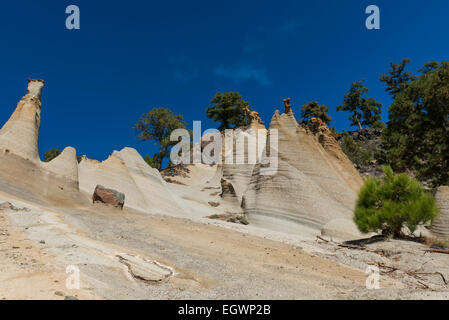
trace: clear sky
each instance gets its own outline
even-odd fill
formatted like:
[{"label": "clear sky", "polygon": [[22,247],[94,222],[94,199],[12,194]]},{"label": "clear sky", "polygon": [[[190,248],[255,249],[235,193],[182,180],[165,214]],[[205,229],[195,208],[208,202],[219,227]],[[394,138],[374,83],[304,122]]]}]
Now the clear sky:
[{"label": "clear sky", "polygon": [[[243,1],[172,1],[132,0],[124,1],[76,0],[2,1],[0,11],[0,35],[2,44],[0,54],[0,124],[5,123],[26,91],[26,78],[43,78],[46,82],[43,97],[40,154],[51,148],[75,147],[79,154],[103,160],[113,151],[128,146],[137,148],[143,156],[156,150],[151,142],[138,142],[133,127],[139,116],[155,107],[168,107],[178,114],[182,114],[191,127],[193,120],[203,120],[203,129],[217,126],[205,117],[205,110],[216,92],[237,91],[258,111],[268,126],[275,109],[282,109],[282,99],[290,96],[297,116],[302,104],[314,100],[329,106],[334,125],[338,130],[349,129],[348,115],[343,112],[335,113],[335,107],[340,104],[351,83],[364,78],[372,96],[383,103],[385,113],[391,101],[378,77],[388,70],[390,62],[407,57],[413,59],[409,67],[413,72],[430,60],[449,60],[449,0],[385,0]],[[379,6],[381,13],[381,30],[367,30],[365,26],[365,8],[372,4]],[[78,5],[81,12],[81,30],[67,30],[65,9],[70,4]]]}]

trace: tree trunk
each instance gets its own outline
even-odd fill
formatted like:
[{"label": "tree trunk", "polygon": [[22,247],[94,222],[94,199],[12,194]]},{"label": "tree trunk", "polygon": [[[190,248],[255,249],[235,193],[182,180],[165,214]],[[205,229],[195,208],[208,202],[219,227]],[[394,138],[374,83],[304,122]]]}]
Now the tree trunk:
[{"label": "tree trunk", "polygon": [[360,133],[363,129],[361,125],[360,121],[358,121],[359,131]]},{"label": "tree trunk", "polygon": [[162,164],[163,158],[162,156],[163,152],[163,147],[161,142],[160,141],[161,146],[160,144],[160,150],[158,162],[158,170],[161,171]]}]

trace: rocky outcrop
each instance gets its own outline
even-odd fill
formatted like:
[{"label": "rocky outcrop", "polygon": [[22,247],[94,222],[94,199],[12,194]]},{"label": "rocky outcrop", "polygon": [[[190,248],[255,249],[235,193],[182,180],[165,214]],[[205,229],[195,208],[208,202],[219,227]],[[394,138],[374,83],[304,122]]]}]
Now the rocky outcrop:
[{"label": "rocky outcrop", "polygon": [[87,195],[91,195],[98,184],[110,189],[119,190],[125,194],[127,199],[126,206],[129,208],[137,210],[147,210],[148,206],[142,193],[138,188],[134,180],[131,176],[124,162],[113,154],[109,158],[102,162],[101,162],[83,157],[83,158],[79,165],[79,189]]},{"label": "rocky outcrop", "polygon": [[260,117],[258,112],[249,110],[249,107],[245,107],[244,112],[246,117],[249,119],[250,123],[250,127],[256,128],[259,127],[265,128],[265,126],[261,118]]},{"label": "rocky outcrop", "polygon": [[353,190],[357,191],[363,183],[363,181],[355,167],[353,163],[342,150],[339,143],[338,143],[325,123],[321,119],[317,118],[312,118],[311,121],[316,131],[314,134],[317,138],[318,141],[327,152],[331,161],[337,172],[341,173],[342,176],[351,187]]},{"label": "rocky outcrop", "polygon": [[[267,131],[264,125],[260,121],[252,122],[250,126],[238,129],[232,132],[228,132],[224,135],[223,152],[224,155],[222,167],[222,196],[226,201],[231,202],[240,209],[243,197],[249,185],[255,165],[261,161],[262,155],[266,145]],[[232,163],[227,163],[226,158],[230,158]]]},{"label": "rocky outcrop", "polygon": [[43,162],[42,165],[45,169],[57,175],[72,181],[78,184],[78,163],[77,159],[76,150],[71,147],[66,147],[62,153],[48,163]]},{"label": "rocky outcrop", "polygon": [[44,86],[44,81],[29,79],[28,82],[28,92],[19,102],[15,111],[0,131],[0,147],[27,160],[37,163],[39,162],[38,143],[38,139],[40,126],[41,108],[41,93]]},{"label": "rocky outcrop", "polygon": [[449,238],[449,186],[441,186],[438,190],[436,196],[436,200],[437,204],[440,209],[440,213],[437,219],[433,223],[431,227],[431,232],[438,237]]},{"label": "rocky outcrop", "polygon": [[93,199],[93,203],[97,203],[98,202],[115,207],[120,209],[124,209],[123,208],[125,201],[125,195],[122,193],[112,189],[108,189],[100,185],[97,185],[94,191],[92,201]]},{"label": "rocky outcrop", "polygon": [[0,178],[12,185],[20,186],[30,191],[35,195],[42,197],[49,201],[55,201],[61,203],[68,199],[78,199],[78,168],[75,149],[69,147],[65,149],[63,153],[48,163],[42,163],[39,158],[38,146],[41,112],[41,96],[45,81],[41,80],[28,79],[28,92],[19,102],[13,114],[0,131]]},{"label": "rocky outcrop", "polygon": [[341,151],[336,142],[323,127],[320,135],[316,136],[298,124],[291,109],[290,99],[285,99],[285,113],[280,115],[279,110],[275,112],[270,125],[270,130],[278,130],[278,169],[274,175],[260,175],[265,166],[258,164],[254,168],[249,186],[244,195],[244,209],[248,216],[250,223],[281,231],[295,232],[299,226],[306,225],[319,230],[330,221],[336,219],[351,219],[357,193],[363,181],[348,158]]},{"label": "rocky outcrop", "polygon": [[[342,151],[327,127],[317,119],[313,120],[317,130],[313,132],[297,124],[292,110],[291,99],[284,99],[285,113],[275,112],[268,133],[257,112],[246,109],[246,115],[250,120],[250,125],[231,132],[222,133],[223,162],[189,166],[187,177],[179,177],[181,183],[168,186],[157,170],[149,167],[135,149],[129,148],[114,152],[107,160],[101,162],[85,158],[77,164],[75,149],[68,147],[59,156],[48,163],[43,163],[39,160],[38,145],[41,105],[40,98],[44,82],[40,80],[29,80],[28,91],[9,120],[0,131],[0,178],[3,185],[7,185],[11,193],[21,194],[14,189],[20,187],[30,191],[29,195],[37,195],[44,201],[53,201],[60,205],[66,203],[73,205],[73,199],[88,202],[92,194],[96,193],[95,199],[143,212],[167,214],[179,216],[192,215],[220,214],[225,210],[234,215],[244,212],[251,224],[269,229],[287,232],[298,232],[309,226],[320,232],[338,234],[345,237],[354,231],[351,219],[357,193],[363,182],[350,161]],[[127,200],[125,204],[119,194],[97,188],[98,184],[112,190],[119,190]],[[274,169],[264,161],[276,157],[277,165]],[[108,194],[109,200],[100,195],[103,191]],[[184,189],[192,186],[196,188],[194,192]]]},{"label": "rocky outcrop", "polygon": [[119,152],[115,151],[107,160],[101,162],[84,157],[79,165],[79,180],[80,190],[87,195],[92,194],[97,184],[103,185],[108,188],[119,190],[125,194],[126,198],[126,202],[125,207],[139,211],[155,213],[164,213],[176,211],[181,211],[180,207],[176,199],[166,187],[166,183],[162,178],[157,170],[152,168],[147,164],[136,150],[131,148],[125,148]]},{"label": "rocky outcrop", "polygon": [[135,149],[131,148],[125,148],[118,152],[114,151],[113,155],[119,159],[122,160],[130,176],[133,180],[138,189],[142,193],[146,206],[145,211],[155,213],[182,212],[184,205],[177,195],[173,194],[167,187],[167,184],[162,177],[159,171],[149,166]]}]

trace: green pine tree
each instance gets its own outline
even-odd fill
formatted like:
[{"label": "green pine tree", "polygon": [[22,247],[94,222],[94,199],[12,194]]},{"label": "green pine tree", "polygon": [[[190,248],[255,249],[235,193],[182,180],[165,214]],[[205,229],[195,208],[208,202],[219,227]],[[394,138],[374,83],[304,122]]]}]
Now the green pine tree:
[{"label": "green pine tree", "polygon": [[407,227],[411,233],[415,232],[418,226],[431,222],[437,217],[439,210],[432,195],[424,190],[423,186],[416,180],[405,174],[401,174],[395,175],[391,167],[383,166],[385,177],[381,179],[371,177],[366,180],[364,185],[360,190],[354,214],[354,220],[360,231],[364,233],[373,232],[379,232],[385,235],[391,235],[397,237],[402,236],[403,227]]},{"label": "green pine tree", "polygon": [[337,111],[347,111],[352,114],[350,118],[351,126],[358,126],[360,131],[363,129],[363,126],[367,126],[369,127],[375,123],[381,120],[381,110],[382,104],[378,102],[373,98],[364,99],[363,95],[369,91],[368,88],[363,85],[364,79],[362,80],[351,84],[351,87],[349,91],[344,97],[343,104],[337,107]]},{"label": "green pine tree", "polygon": [[152,157],[151,157],[147,154],[145,158],[144,159],[147,164],[153,168],[156,168],[156,170],[159,166],[160,161],[157,154]]},{"label": "green pine tree", "polygon": [[310,124],[310,119],[313,118],[318,118],[322,120],[328,127],[332,118],[326,113],[329,111],[329,108],[324,105],[319,105],[318,101],[313,101],[303,105],[301,111],[301,115],[303,120],[305,124]]},{"label": "green pine tree", "polygon": [[348,157],[353,163],[360,167],[361,166],[369,164],[371,160],[369,153],[362,150],[360,143],[355,142],[353,138],[345,131],[344,131],[342,135],[342,141],[341,146],[342,150]]},{"label": "green pine tree", "polygon": [[170,148],[178,143],[177,141],[170,141],[170,136],[174,129],[185,129],[186,125],[181,115],[175,115],[170,109],[164,108],[156,108],[145,114],[143,114],[134,127],[138,134],[139,139],[144,141],[151,140],[155,142],[155,145],[159,145],[159,152],[153,157],[153,161],[157,164],[156,168],[160,170],[162,167],[162,163],[164,159],[170,156]]},{"label": "green pine tree", "polygon": [[60,149],[53,148],[44,153],[44,162],[49,162],[61,154],[61,153]]},{"label": "green pine tree", "polygon": [[449,62],[438,63],[432,62],[426,64],[422,70],[423,74],[411,81],[404,90],[396,95],[394,101],[389,109],[389,120],[387,129],[382,132],[382,146],[385,151],[385,158],[395,171],[402,172],[410,170],[414,171],[419,179],[428,181],[434,186],[449,184]]},{"label": "green pine tree", "polygon": [[213,121],[220,122],[219,130],[231,129],[235,127],[239,127],[249,125],[249,120],[245,115],[244,109],[247,107],[251,110],[249,102],[243,100],[238,92],[232,92],[222,93],[218,92],[212,100],[213,106],[206,109],[206,113],[208,117],[212,119]]}]

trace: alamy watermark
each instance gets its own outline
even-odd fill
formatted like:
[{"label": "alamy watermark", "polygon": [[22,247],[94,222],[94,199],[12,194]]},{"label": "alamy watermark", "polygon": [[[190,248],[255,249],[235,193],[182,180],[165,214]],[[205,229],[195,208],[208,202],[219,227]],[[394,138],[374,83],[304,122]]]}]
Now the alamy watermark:
[{"label": "alamy watermark", "polygon": [[380,10],[378,6],[374,5],[371,5],[366,8],[365,13],[370,15],[366,18],[365,24],[367,29],[370,30],[379,30],[380,28]]},{"label": "alamy watermark", "polygon": [[[76,5],[68,5],[66,9],[65,13],[69,15],[66,19],[65,25],[68,30],[80,30],[80,8]],[[365,25],[368,30],[380,30],[380,8],[376,5],[370,5],[366,8],[365,13],[369,15],[366,19]]]},{"label": "alamy watermark", "polygon": [[177,129],[172,132],[169,140],[173,142],[178,142],[172,149],[170,155],[171,162],[175,165],[184,164],[206,164],[210,165],[219,164],[261,164],[260,175],[272,175],[276,173],[278,168],[278,129],[272,129],[268,130],[264,129],[249,128],[245,130],[239,129],[227,129],[222,133],[216,129],[208,129],[201,135],[201,121],[194,121],[193,126],[193,142],[189,132],[185,129]]},{"label": "alamy watermark", "polygon": [[365,273],[369,275],[368,276],[366,280],[366,288],[369,290],[376,290],[380,289],[380,274],[379,267],[371,265],[370,265],[366,268]]},{"label": "alamy watermark", "polygon": [[66,9],[65,13],[70,15],[66,18],[66,22],[65,24],[67,29],[70,30],[79,30],[80,28],[80,10],[78,6],[74,5],[68,5]]},{"label": "alamy watermark", "polygon": [[69,275],[66,280],[66,288],[70,290],[79,290],[80,288],[80,270],[77,266],[73,265],[69,265],[66,269],[66,273]]}]

